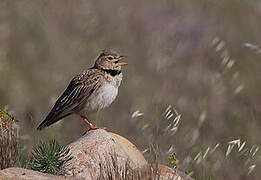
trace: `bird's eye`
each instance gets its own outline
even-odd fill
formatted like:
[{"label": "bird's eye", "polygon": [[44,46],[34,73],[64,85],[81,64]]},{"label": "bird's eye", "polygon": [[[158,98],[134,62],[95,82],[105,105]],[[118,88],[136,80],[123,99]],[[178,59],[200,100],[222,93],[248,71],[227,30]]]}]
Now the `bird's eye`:
[{"label": "bird's eye", "polygon": [[113,58],[114,57],[111,56],[107,57],[109,60],[113,60]]}]

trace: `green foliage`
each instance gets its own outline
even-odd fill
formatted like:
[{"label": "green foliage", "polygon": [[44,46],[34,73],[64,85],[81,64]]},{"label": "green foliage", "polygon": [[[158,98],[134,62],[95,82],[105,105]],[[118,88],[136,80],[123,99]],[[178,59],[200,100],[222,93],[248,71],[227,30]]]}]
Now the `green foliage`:
[{"label": "green foliage", "polygon": [[8,131],[12,132],[13,135],[14,131],[14,126],[11,125],[14,125],[15,122],[17,122],[12,115],[9,115],[11,114],[7,112],[6,108],[2,109],[0,109],[0,124],[1,130],[5,132]]},{"label": "green foliage", "polygon": [[208,169],[202,168],[202,170],[200,171],[197,172],[199,173],[195,173],[194,178],[196,180],[214,180],[214,179],[213,175],[212,175],[210,170]]},{"label": "green foliage", "polygon": [[179,160],[176,155],[176,153],[173,153],[168,156],[169,162],[170,165],[174,168],[179,168]]},{"label": "green foliage", "polygon": [[18,128],[16,124],[15,123],[16,121],[13,116],[12,116],[8,113],[6,109],[0,109],[0,169],[2,169],[14,166],[15,162],[17,161],[18,151]]},{"label": "green foliage", "polygon": [[69,153],[69,149],[66,147],[61,145],[55,140],[51,140],[47,142],[40,142],[37,146],[33,148],[31,156],[30,164],[29,165],[30,169],[46,173],[54,174],[55,175],[62,174],[61,170],[65,163],[72,159],[71,155]]},{"label": "green foliage", "polygon": [[26,148],[24,146],[20,141],[18,149],[18,156],[16,164],[16,166],[24,168],[26,168],[27,164],[28,160],[27,162],[27,158],[28,158],[26,153],[24,149]]}]

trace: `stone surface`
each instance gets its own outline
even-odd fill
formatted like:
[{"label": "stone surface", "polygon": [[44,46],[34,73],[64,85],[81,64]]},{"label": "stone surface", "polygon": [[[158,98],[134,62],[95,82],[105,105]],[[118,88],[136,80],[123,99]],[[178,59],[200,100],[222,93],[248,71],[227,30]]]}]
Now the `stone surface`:
[{"label": "stone surface", "polygon": [[133,162],[137,167],[141,167],[142,166],[147,165],[147,162],[144,157],[136,147],[136,146],[131,143],[130,141],[123,137],[117,134],[110,132],[109,133],[110,135],[114,137],[117,142],[121,147],[128,155],[128,156]]},{"label": "stone surface", "polygon": [[0,180],[78,180],[75,178],[67,178],[59,176],[56,176],[48,174],[43,173],[36,171],[21,168],[17,168],[14,167],[10,168],[4,169],[0,171]]},{"label": "stone surface", "polygon": [[158,164],[160,165],[158,165],[159,173],[161,175],[160,179],[163,180],[171,178],[175,180],[193,180],[193,178],[192,178],[184,173],[185,172],[180,171],[177,169],[171,169],[170,167],[163,165]]},{"label": "stone surface", "polygon": [[149,165],[144,167],[140,170],[136,170],[134,174],[135,174],[134,180],[135,179],[146,180],[152,178],[152,179],[163,180],[194,180],[194,179],[182,172],[177,169],[172,169],[167,166],[159,164],[158,165],[152,164],[154,165]]},{"label": "stone surface", "polygon": [[113,133],[108,133],[107,131],[100,129],[89,132],[85,135],[76,141],[68,145],[73,158],[67,164],[64,168],[64,172],[66,172],[66,176],[82,177],[86,179],[93,179],[102,178],[106,179],[110,176],[116,178],[120,173],[123,178],[131,169],[141,168],[147,165],[146,161],[142,155],[133,144],[126,139],[120,136]]},{"label": "stone surface", "polygon": [[163,165],[149,165],[140,152],[133,144],[126,139],[116,134],[108,132],[104,130],[99,129],[91,131],[72,143],[68,145],[71,154],[73,158],[62,168],[65,173],[66,178],[62,176],[56,176],[26,169],[20,168],[9,168],[0,171],[0,180],[18,180],[16,179],[32,180],[36,179],[43,180],[65,180],[82,179],[86,180],[101,179],[101,180],[106,179],[119,180],[123,179],[128,180],[143,180],[152,179],[167,180],[171,179],[178,180],[194,180],[179,170],[175,170]]}]

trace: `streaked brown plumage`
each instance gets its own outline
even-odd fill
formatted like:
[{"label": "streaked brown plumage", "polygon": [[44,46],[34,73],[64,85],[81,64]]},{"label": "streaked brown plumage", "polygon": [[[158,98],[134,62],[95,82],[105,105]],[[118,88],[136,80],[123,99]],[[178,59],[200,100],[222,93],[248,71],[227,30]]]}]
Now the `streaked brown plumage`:
[{"label": "streaked brown plumage", "polygon": [[121,66],[128,64],[120,61],[126,56],[121,56],[116,52],[112,50],[103,50],[100,54],[95,62],[94,66],[83,72],[77,75],[73,78],[64,92],[56,102],[54,106],[45,119],[38,127],[37,129],[40,130],[60,120],[61,119],[74,113],[80,115],[84,119],[91,129],[97,129],[98,127],[93,126],[86,117],[89,113],[95,112],[109,106],[113,102],[116,97],[118,93],[118,88],[120,85],[122,78]]}]

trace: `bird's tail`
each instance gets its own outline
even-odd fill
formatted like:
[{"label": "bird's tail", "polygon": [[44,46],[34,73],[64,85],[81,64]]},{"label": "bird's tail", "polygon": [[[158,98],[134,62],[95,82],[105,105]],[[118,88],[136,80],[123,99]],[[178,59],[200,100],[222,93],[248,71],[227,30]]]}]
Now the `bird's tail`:
[{"label": "bird's tail", "polygon": [[41,130],[44,129],[44,128],[49,126],[55,123],[61,119],[69,115],[70,115],[70,113],[62,116],[60,116],[53,112],[50,112],[45,119],[37,128],[37,130]]}]

